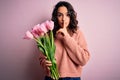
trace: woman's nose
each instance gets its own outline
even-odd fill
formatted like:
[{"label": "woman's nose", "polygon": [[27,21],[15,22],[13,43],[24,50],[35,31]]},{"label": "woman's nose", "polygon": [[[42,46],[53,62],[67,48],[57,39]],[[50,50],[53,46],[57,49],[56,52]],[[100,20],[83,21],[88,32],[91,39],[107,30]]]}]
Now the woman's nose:
[{"label": "woman's nose", "polygon": [[63,14],[62,21],[65,21],[65,16]]}]

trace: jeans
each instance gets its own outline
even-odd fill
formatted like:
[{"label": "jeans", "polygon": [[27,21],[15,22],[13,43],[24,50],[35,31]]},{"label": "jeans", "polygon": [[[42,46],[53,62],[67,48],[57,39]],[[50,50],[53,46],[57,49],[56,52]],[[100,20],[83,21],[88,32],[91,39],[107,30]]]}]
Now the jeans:
[{"label": "jeans", "polygon": [[[59,80],[81,80],[81,78],[79,77],[67,77],[63,78],[59,78]],[[46,76],[44,80],[54,80],[51,78]]]}]

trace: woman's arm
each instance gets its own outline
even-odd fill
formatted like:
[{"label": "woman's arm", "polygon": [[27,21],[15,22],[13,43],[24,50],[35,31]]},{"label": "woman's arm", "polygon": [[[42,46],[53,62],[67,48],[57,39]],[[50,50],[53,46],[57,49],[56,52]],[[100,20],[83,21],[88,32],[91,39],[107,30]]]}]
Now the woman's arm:
[{"label": "woman's arm", "polygon": [[69,56],[73,62],[79,65],[83,65],[82,66],[86,64],[90,57],[90,56],[89,52],[87,48],[87,44],[84,37],[82,32],[80,31],[78,31],[77,36],[77,37],[75,40],[74,38],[67,35],[66,34],[63,38],[63,42],[66,50]]}]

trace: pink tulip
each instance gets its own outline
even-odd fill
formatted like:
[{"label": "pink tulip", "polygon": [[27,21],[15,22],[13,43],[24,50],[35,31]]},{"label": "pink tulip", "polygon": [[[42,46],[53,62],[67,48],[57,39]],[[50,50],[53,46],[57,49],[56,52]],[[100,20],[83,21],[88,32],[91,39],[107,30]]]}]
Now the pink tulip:
[{"label": "pink tulip", "polygon": [[33,31],[31,32],[34,37],[37,38],[40,36]]},{"label": "pink tulip", "polygon": [[54,26],[54,22],[50,20],[49,22],[48,19],[45,23],[48,30],[53,30]]},{"label": "pink tulip", "polygon": [[47,26],[46,28],[46,23],[42,23],[39,28],[40,33],[42,30],[43,33],[47,33],[48,31]]},{"label": "pink tulip", "polygon": [[34,38],[31,32],[29,31],[28,30],[25,34],[24,39],[33,39]]},{"label": "pink tulip", "polygon": [[39,30],[40,26],[40,24],[37,25],[36,25],[32,28],[32,32],[33,36],[37,38],[38,37],[43,33],[43,32]]},{"label": "pink tulip", "polygon": [[40,28],[40,24],[38,24],[34,26],[32,30],[34,32],[37,34],[40,34],[39,29]]}]

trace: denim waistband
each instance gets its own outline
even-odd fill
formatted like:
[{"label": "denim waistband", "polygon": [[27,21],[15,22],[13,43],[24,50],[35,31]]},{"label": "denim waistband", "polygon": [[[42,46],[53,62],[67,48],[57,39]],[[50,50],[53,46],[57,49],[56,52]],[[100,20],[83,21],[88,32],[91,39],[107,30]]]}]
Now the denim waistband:
[{"label": "denim waistband", "polygon": [[[63,78],[59,78],[59,80],[81,80],[81,78],[79,77],[67,77]],[[44,80],[55,80],[50,77],[46,76]]]}]

